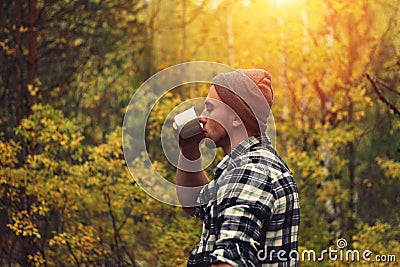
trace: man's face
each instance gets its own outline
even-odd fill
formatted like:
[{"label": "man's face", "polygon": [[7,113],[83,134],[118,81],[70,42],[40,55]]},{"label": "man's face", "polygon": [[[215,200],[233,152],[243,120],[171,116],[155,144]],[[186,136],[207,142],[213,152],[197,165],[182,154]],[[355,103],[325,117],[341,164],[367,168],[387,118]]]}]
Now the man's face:
[{"label": "man's face", "polygon": [[223,103],[216,91],[214,85],[212,85],[209,92],[205,102],[205,107],[203,111],[199,117],[200,122],[203,123],[203,129],[205,133],[206,138],[209,138],[214,141],[217,147],[222,147],[230,143],[229,139],[228,132],[231,128],[233,115],[232,112],[227,105]]}]

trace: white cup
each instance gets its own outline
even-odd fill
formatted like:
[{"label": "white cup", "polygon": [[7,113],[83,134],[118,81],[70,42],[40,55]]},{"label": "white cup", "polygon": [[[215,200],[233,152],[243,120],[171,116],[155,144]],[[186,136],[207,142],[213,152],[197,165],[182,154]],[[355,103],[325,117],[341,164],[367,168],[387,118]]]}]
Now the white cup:
[{"label": "white cup", "polygon": [[182,138],[186,139],[190,137],[194,136],[202,132],[202,127],[198,119],[197,115],[193,106],[192,107],[177,115],[174,118],[175,123]]}]

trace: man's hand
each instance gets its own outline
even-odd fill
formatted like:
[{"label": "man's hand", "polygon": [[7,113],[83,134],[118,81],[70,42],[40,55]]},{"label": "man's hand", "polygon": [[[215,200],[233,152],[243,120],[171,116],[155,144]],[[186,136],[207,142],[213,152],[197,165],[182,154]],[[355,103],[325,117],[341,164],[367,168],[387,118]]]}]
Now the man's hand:
[{"label": "man's hand", "polygon": [[[196,135],[190,138],[184,139],[179,135],[179,131],[175,123],[173,125],[174,134],[176,139],[179,143],[181,154],[178,161],[176,180],[178,198],[182,205],[184,206],[189,203],[190,204],[195,203],[198,193],[193,195],[193,191],[189,194],[185,187],[201,187],[209,182],[208,178],[202,169],[201,162],[201,154],[199,148],[199,142],[206,136],[203,132]],[[188,214],[192,216],[194,215],[194,211],[193,207],[183,207],[183,210]]]},{"label": "man's hand", "polygon": [[199,158],[200,157],[199,144],[201,140],[205,138],[205,134],[203,132],[196,135],[192,137],[186,139],[182,138],[183,137],[179,135],[179,131],[174,121],[173,126],[173,130],[175,138],[178,142],[182,153],[187,159],[191,160],[195,160]]}]

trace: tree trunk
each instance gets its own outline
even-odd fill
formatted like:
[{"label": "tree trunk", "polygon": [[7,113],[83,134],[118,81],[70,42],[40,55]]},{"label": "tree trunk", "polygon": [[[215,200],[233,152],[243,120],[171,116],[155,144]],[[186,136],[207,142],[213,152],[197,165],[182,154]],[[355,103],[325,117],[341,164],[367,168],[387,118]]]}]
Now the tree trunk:
[{"label": "tree trunk", "polygon": [[[19,30],[16,32],[15,47],[15,73],[15,116],[16,114],[15,121],[16,125],[19,125],[22,119],[22,112],[20,107],[21,103],[24,103],[24,98],[21,91],[21,86],[23,83],[21,77],[22,77],[21,70],[20,61],[21,55],[21,33]],[[18,1],[18,6],[15,6],[16,10],[16,23],[18,26],[22,25],[22,16],[21,12],[22,6],[21,0]]]},{"label": "tree trunk", "polygon": [[[28,117],[32,112],[31,108],[36,102],[36,88],[37,84],[35,80],[37,68],[37,40],[38,30],[36,26],[36,23],[38,8],[37,9],[38,1],[36,0],[29,0],[29,31],[28,48],[29,52],[27,62],[27,68],[28,102],[28,106],[27,113]],[[31,90],[28,89],[31,88]]]},{"label": "tree trunk", "polygon": [[228,52],[228,65],[232,66],[234,62],[234,36],[233,31],[232,4],[231,0],[228,1],[227,20],[227,32]]},{"label": "tree trunk", "polygon": [[[346,229],[351,232],[355,227],[354,212],[355,214],[355,187],[356,183],[355,174],[356,169],[355,162],[355,146],[353,141],[349,141],[347,145],[348,151],[348,156],[347,154],[348,162],[349,188],[349,198],[348,207],[350,214],[347,215],[348,220],[347,221]],[[358,55],[357,46],[357,42],[356,31],[354,18],[351,13],[349,16],[348,28],[349,42],[348,53],[349,51],[349,58],[347,78],[347,84],[351,84],[352,82],[351,78],[353,74],[353,69],[354,63],[357,59]],[[348,124],[354,123],[354,104],[351,96],[348,96]]]}]

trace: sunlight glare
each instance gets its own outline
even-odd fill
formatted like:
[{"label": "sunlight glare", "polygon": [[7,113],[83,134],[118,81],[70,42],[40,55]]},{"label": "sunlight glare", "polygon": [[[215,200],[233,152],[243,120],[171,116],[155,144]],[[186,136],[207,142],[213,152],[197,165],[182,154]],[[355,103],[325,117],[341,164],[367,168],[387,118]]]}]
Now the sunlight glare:
[{"label": "sunlight glare", "polygon": [[276,4],[277,7],[282,8],[283,6],[287,6],[290,5],[290,4],[295,2],[297,0],[271,0],[272,2]]}]

